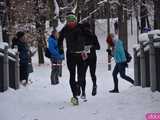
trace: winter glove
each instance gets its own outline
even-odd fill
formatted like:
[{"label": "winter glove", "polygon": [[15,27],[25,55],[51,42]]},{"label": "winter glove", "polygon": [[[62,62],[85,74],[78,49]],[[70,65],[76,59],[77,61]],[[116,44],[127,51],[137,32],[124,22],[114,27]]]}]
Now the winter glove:
[{"label": "winter glove", "polygon": [[64,54],[64,52],[63,48],[59,48],[59,52],[60,54]]},{"label": "winter glove", "polygon": [[82,59],[85,60],[89,57],[88,56],[86,52],[82,52],[81,55]]},{"label": "winter glove", "polygon": [[62,59],[60,60],[64,60],[64,54],[61,54],[60,58]]},{"label": "winter glove", "polygon": [[126,62],[125,61],[124,65],[127,69],[128,67],[128,63]]},{"label": "winter glove", "polygon": [[110,49],[106,49],[106,52],[108,52],[108,55],[112,56],[112,51]]}]

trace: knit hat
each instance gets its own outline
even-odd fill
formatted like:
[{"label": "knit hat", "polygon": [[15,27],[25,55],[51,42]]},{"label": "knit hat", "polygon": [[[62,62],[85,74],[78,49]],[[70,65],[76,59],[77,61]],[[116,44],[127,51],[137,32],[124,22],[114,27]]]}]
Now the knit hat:
[{"label": "knit hat", "polygon": [[106,40],[107,43],[111,46],[115,45],[114,44],[113,41],[113,34],[109,34]]},{"label": "knit hat", "polygon": [[26,34],[24,32],[20,31],[16,33],[16,36],[18,39],[24,36]]},{"label": "knit hat", "polygon": [[74,13],[68,13],[66,17],[66,20],[69,21],[77,21],[77,18]]}]

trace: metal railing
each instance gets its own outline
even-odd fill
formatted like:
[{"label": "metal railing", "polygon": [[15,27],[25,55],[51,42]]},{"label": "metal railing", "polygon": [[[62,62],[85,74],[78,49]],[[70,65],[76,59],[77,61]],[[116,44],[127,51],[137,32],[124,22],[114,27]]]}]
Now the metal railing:
[{"label": "metal railing", "polygon": [[139,47],[135,47],[133,48],[134,54],[134,73],[135,85],[138,86],[147,87],[151,87],[151,90],[154,91],[160,91],[160,62],[159,64],[160,58],[160,38],[158,38],[154,39],[154,34],[148,34],[149,41],[141,41],[139,45]]},{"label": "metal railing", "polygon": [[6,91],[9,87],[13,88],[14,89],[18,89],[19,87],[19,57],[18,50],[15,51],[11,50],[8,49],[8,45],[6,44],[4,44],[0,43],[3,47],[0,47],[0,69],[1,67],[0,74],[0,92]]}]

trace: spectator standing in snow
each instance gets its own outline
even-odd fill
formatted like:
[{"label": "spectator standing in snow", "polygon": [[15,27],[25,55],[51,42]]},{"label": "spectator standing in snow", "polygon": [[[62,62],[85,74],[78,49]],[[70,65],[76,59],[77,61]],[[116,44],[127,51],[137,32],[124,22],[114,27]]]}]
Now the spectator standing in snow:
[{"label": "spectator standing in snow", "polygon": [[107,50],[108,54],[115,56],[114,57],[114,61],[115,59],[116,64],[112,73],[113,77],[114,85],[114,89],[109,91],[111,93],[119,93],[118,84],[118,80],[117,76],[119,72],[120,74],[120,76],[124,79],[132,84],[134,84],[134,80],[128,76],[127,76],[125,72],[126,64],[126,58],[124,49],[123,42],[119,39],[115,36],[117,35],[111,34],[112,39],[107,39],[107,43],[112,47],[112,51],[109,49]]},{"label": "spectator standing in snow", "polygon": [[[94,33],[91,32],[90,28],[90,24],[86,22],[86,23],[83,24],[84,31],[84,35],[86,40],[85,41],[85,47],[87,51],[88,57],[85,62],[85,69],[84,74],[85,72],[85,79],[86,77],[86,75],[88,67],[89,67],[90,71],[90,73],[93,85],[92,90],[92,96],[95,96],[97,93],[97,78],[95,72],[96,74],[96,69],[97,59],[96,50],[99,50],[100,48],[100,47],[97,37]],[[85,92],[86,91],[82,91],[82,96],[80,97],[85,98],[86,94],[85,96]],[[86,84],[86,80],[85,81],[85,86]],[[83,89],[85,90],[85,88]]]},{"label": "spectator standing in snow", "polygon": [[20,61],[19,60],[20,67],[20,82],[24,85],[26,85],[28,82],[28,78],[29,74],[28,70],[29,56],[29,48],[27,44],[26,38],[25,37],[25,33],[22,31],[20,31],[16,33],[16,37],[14,38],[12,42],[13,43],[12,46],[13,49],[16,45],[18,48],[19,55]]},{"label": "spectator standing in snow", "polygon": [[51,83],[52,85],[60,83],[59,82],[59,78],[58,80],[59,74],[59,67],[62,65],[61,62],[64,58],[64,54],[60,54],[59,51],[58,46],[57,35],[57,31],[55,30],[53,31],[52,32],[48,39],[48,48],[51,54],[51,61],[52,65],[50,66],[52,66],[51,77]]},{"label": "spectator standing in snow", "polygon": [[[85,43],[82,33],[81,24],[78,24],[77,21],[77,17],[72,13],[68,13],[66,18],[67,22],[67,23],[64,27],[60,32],[60,36],[58,42],[59,47],[61,51],[62,54],[63,52],[63,42],[64,38],[66,39],[66,43],[67,51],[66,50],[67,65],[70,75],[70,81],[69,79],[71,89],[73,96],[71,99],[71,101],[74,105],[78,105],[79,104],[77,95],[78,97],[80,94],[80,86],[84,86],[84,80],[85,82],[84,73],[84,65],[85,65],[84,61],[87,57],[87,55],[84,51],[84,47]],[[77,76],[78,80],[76,80],[76,70],[77,72]],[[84,91],[83,89],[82,91]],[[84,90],[84,87],[83,88]]]}]

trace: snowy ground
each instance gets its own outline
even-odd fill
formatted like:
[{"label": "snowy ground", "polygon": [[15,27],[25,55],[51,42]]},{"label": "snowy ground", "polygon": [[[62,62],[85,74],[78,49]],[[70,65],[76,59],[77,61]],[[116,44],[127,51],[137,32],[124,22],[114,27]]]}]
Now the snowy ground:
[{"label": "snowy ground", "polygon": [[[120,94],[114,94],[108,93],[108,90],[113,89],[112,72],[107,70],[107,55],[105,51],[106,47],[105,38],[106,34],[103,23],[98,23],[97,22],[97,27],[96,32],[98,36],[101,46],[101,50],[97,52],[98,58],[97,72],[98,92],[97,96],[93,97],[91,94],[92,84],[89,73],[87,75],[87,81],[86,92],[88,101],[84,102],[80,100],[80,106],[74,106],[70,103],[71,91],[69,85],[69,76],[66,64],[67,63],[63,62],[63,75],[60,79],[60,84],[55,86],[51,86],[50,81],[50,63],[46,58],[46,62],[44,65],[38,66],[37,61],[37,56],[33,57],[34,69],[34,73],[31,74],[30,77],[33,83],[25,87],[21,86],[20,90],[14,90],[10,89],[4,93],[0,93],[0,120],[145,120],[146,113],[151,112],[160,112],[160,93],[158,92],[152,93],[149,88],[142,89],[141,87],[133,87],[128,83],[120,78],[119,81]],[[135,36],[130,36],[129,39],[130,49],[128,50],[132,51],[132,46],[136,41]],[[127,70],[127,74],[133,77],[133,63],[130,63],[129,67]],[[98,24],[103,24],[99,26]]]}]

